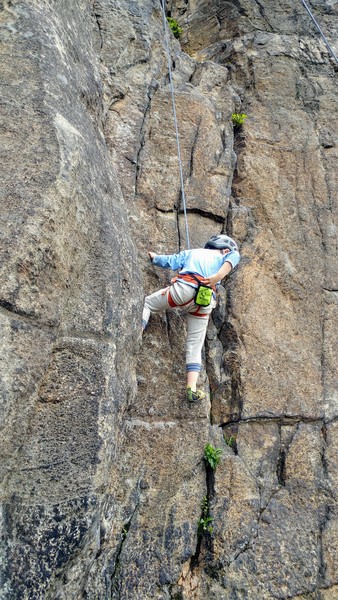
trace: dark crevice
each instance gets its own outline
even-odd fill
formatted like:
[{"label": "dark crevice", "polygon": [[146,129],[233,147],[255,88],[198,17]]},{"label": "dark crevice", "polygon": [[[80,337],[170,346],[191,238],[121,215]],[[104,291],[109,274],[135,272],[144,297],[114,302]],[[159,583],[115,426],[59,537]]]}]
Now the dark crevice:
[{"label": "dark crevice", "polygon": [[[207,461],[204,459],[205,468],[206,472],[206,504],[205,502],[206,509],[202,507],[201,519],[211,517],[210,506],[213,499],[215,495],[215,473]],[[191,557],[190,564],[190,570],[193,571],[198,565],[202,547],[202,542],[209,554],[213,554],[213,547],[211,534],[207,531],[203,531],[198,533],[196,548],[195,554]]]},{"label": "dark crevice", "polygon": [[190,568],[191,572],[198,566],[199,562],[199,558],[201,550],[202,540],[202,536],[198,534],[196,547],[195,554],[191,557],[190,562]]},{"label": "dark crevice", "polygon": [[165,313],[165,319],[166,333],[170,349],[172,350],[175,349],[175,344],[173,347],[172,343],[172,339],[171,332],[172,330],[170,322],[170,313],[169,311]]},{"label": "dark crevice", "polygon": [[209,502],[210,503],[213,499],[215,495],[215,473],[208,463],[206,463],[206,476],[207,494],[207,498]]},{"label": "dark crevice", "polygon": [[257,5],[258,6],[261,17],[263,18],[268,27],[267,31],[269,32],[273,32],[275,31],[273,27],[269,22],[266,16],[264,7],[259,0],[254,0],[254,1]]},{"label": "dark crevice", "polygon": [[323,539],[323,534],[328,523],[330,519],[331,508],[328,504],[323,507],[323,512],[319,516],[319,566],[318,581],[318,585],[324,584],[326,577],[326,565],[324,556]]},{"label": "dark crevice", "polygon": [[14,314],[15,315],[27,318],[31,318],[33,315],[31,314],[16,308],[13,304],[5,300],[0,300],[0,307]]},{"label": "dark crevice", "polygon": [[221,132],[221,140],[222,144],[223,152],[227,149],[227,135],[225,127]]},{"label": "dark crevice", "polygon": [[162,207],[156,206],[155,205],[156,210],[161,213],[166,214],[173,213],[177,213],[178,211],[176,206],[173,207],[175,208],[169,208],[167,209]]},{"label": "dark crevice", "polygon": [[278,429],[280,441],[279,453],[278,455],[276,469],[276,474],[279,485],[285,487],[286,483],[286,450],[282,444],[282,433],[281,429],[282,427],[281,423],[278,423]]},{"label": "dark crevice", "polygon": [[[58,329],[58,323],[48,323],[40,321],[38,317],[31,313],[26,312],[17,308],[11,303],[6,301],[0,300],[0,311],[3,315],[12,320],[12,328],[16,328],[15,322],[17,322],[28,325],[35,328],[49,332],[55,333]],[[61,332],[57,332],[61,335]],[[69,336],[68,332],[67,334],[68,338]]]},{"label": "dark crevice", "polygon": [[[226,305],[225,310],[226,320],[222,317],[217,320],[216,315],[214,315],[213,319],[217,332],[217,336],[222,345],[223,349],[222,361],[223,365],[223,371],[227,378],[228,383],[229,410],[232,421],[240,420],[243,408],[243,402],[241,386],[241,381],[240,360],[238,354],[238,350],[239,342],[237,332],[230,322],[232,311],[232,295],[231,290],[229,287],[226,296]],[[233,209],[232,200],[230,196],[226,218],[222,218],[223,227],[222,232],[228,235],[233,235]],[[222,138],[223,149],[226,149],[226,133],[223,129]],[[237,453],[237,444],[235,443],[233,450]],[[212,414],[211,409],[211,421],[213,421]]]},{"label": "dark crevice", "polygon": [[102,14],[95,12],[96,8],[96,7],[94,2],[92,16],[95,18],[97,25],[100,37],[101,44],[100,46],[100,50],[102,49],[103,45],[103,39],[101,23],[100,22],[100,18],[102,18]]},{"label": "dark crevice", "polygon": [[193,79],[197,70],[197,61],[194,65],[194,69],[188,80],[188,83],[191,83],[193,86]]},{"label": "dark crevice", "polygon": [[[237,352],[238,344],[238,336],[236,331],[232,324],[228,321],[224,321],[218,328],[218,338],[223,347],[223,370],[229,382],[229,418],[231,423],[240,422],[243,408],[243,400],[241,390],[241,379],[239,357]],[[226,313],[229,317],[232,312],[232,297],[229,289],[226,299]]]},{"label": "dark crevice", "polygon": [[254,62],[252,58],[249,58],[248,61],[248,72],[251,78],[250,82],[248,82],[247,87],[248,88],[255,92],[256,90],[256,79]]},{"label": "dark crevice", "polygon": [[239,557],[240,556],[249,550],[252,550],[252,540],[250,540],[239,550],[229,562],[228,565],[229,566],[236,561]]},{"label": "dark crevice", "polygon": [[231,388],[230,409],[232,415],[237,415],[240,420],[243,408],[243,400],[241,396],[240,389],[240,383],[238,379],[238,374],[236,369],[232,369],[231,374]]},{"label": "dark crevice", "polygon": [[223,438],[227,446],[231,448],[235,455],[238,455],[237,437],[238,435],[238,426],[237,424],[233,426],[232,426],[230,430],[228,430],[227,434],[222,430],[223,434]]},{"label": "dark crevice", "polygon": [[135,160],[127,156],[124,156],[124,158],[134,166],[136,166],[136,164],[137,164]]},{"label": "dark crevice", "polygon": [[225,422],[220,425],[223,429],[227,428],[236,423],[264,422],[274,422],[279,423],[282,425],[289,425],[301,423],[324,423],[323,417],[306,417],[299,415],[283,415],[277,416],[259,415],[255,416],[235,419]]},{"label": "dark crevice", "polygon": [[208,211],[204,211],[203,209],[197,208],[190,208],[186,210],[188,213],[197,214],[205,218],[208,218],[218,223],[224,224],[225,220],[224,216],[218,215],[215,214]]},{"label": "dark crevice", "polygon": [[[239,152],[245,149],[245,137],[243,131],[243,126],[241,125],[237,125],[239,126],[234,126],[234,151],[238,156]],[[234,174],[234,180],[238,175],[238,171],[236,166]]]},{"label": "dark crevice", "polygon": [[192,143],[190,156],[189,173],[189,177],[191,177],[193,173],[194,163],[194,155],[197,141],[201,122],[201,116],[198,121],[196,130],[194,138]]},{"label": "dark crevice", "polygon": [[0,313],[12,320],[12,329],[18,328],[17,323],[21,323],[29,326],[52,334],[60,340],[63,338],[67,339],[74,338],[81,340],[96,340],[102,342],[110,342],[113,338],[113,333],[98,333],[94,331],[80,331],[70,330],[64,331],[59,327],[58,323],[48,323],[40,321],[36,316],[14,308],[12,304],[0,300]]},{"label": "dark crevice", "polygon": [[263,520],[264,522],[264,514],[269,507],[270,504],[275,496],[279,493],[280,489],[281,488],[276,488],[271,494],[269,498],[266,502],[264,506],[261,506],[259,513],[257,524],[258,526]]},{"label": "dark crevice", "polygon": [[278,458],[277,463],[277,478],[279,485],[285,487],[286,483],[286,453],[285,449],[280,449]]},{"label": "dark crevice", "polygon": [[321,461],[324,474],[326,478],[329,475],[328,470],[328,466],[326,458],[327,435],[327,431],[325,423],[324,423],[321,429],[321,433],[323,440],[321,452]]},{"label": "dark crevice", "polygon": [[[218,223],[224,224],[225,221],[224,217],[217,215],[207,211],[205,211],[199,208],[187,208],[187,214],[197,214],[203,217],[203,218],[207,218],[212,220]],[[179,209],[175,206],[172,208],[166,209],[162,207],[155,206],[156,210],[164,214],[177,212],[177,215],[184,214],[184,209]],[[181,191],[180,193],[179,200],[179,205],[182,201],[181,195]]]},{"label": "dark crevice", "polygon": [[139,164],[140,155],[145,143],[145,127],[146,121],[150,111],[152,98],[159,84],[155,84],[157,85],[150,86],[147,93],[148,101],[144,111],[142,122],[140,127],[139,134],[140,144],[137,153],[135,163],[135,196],[137,195],[138,191],[137,192],[138,182],[138,175],[140,167]]},{"label": "dark crevice", "polygon": [[232,210],[232,201],[230,197],[229,201],[229,205],[227,213],[226,224],[226,231],[227,235],[232,236],[233,234],[233,229]]},{"label": "dark crevice", "polygon": [[110,577],[111,581],[111,600],[116,598],[115,594],[117,593],[120,599],[120,592],[116,588],[116,586],[114,590],[114,580],[118,571],[121,555],[133,520],[135,514],[138,508],[139,504],[137,503],[134,508],[133,512],[128,520],[122,528],[121,533],[121,538],[119,546],[117,550],[114,567]]},{"label": "dark crevice", "polygon": [[[258,526],[249,541],[244,542],[242,546],[239,550],[229,562],[228,565],[234,562],[243,554],[249,550],[254,550],[254,543],[258,536]],[[279,491],[279,488],[273,492],[268,500],[265,505],[265,506],[260,508],[259,513],[257,520],[257,527],[264,518],[264,514],[271,502],[274,497]],[[259,485],[260,496],[261,498],[261,489]]]}]

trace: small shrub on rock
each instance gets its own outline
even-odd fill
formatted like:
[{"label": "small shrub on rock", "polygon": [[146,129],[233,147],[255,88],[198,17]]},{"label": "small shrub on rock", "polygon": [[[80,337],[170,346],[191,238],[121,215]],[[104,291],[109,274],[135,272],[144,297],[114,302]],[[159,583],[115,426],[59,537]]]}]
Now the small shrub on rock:
[{"label": "small shrub on rock", "polygon": [[183,30],[179,25],[176,19],[175,19],[171,17],[167,17],[167,20],[170,28],[173,33],[174,37],[178,39],[183,31]]},{"label": "small shrub on rock", "polygon": [[204,459],[208,465],[209,465],[212,470],[215,470],[220,461],[222,453],[222,452],[221,448],[215,448],[209,443],[205,446],[204,451]]},{"label": "small shrub on rock", "polygon": [[231,117],[232,119],[233,124],[238,127],[242,125],[247,117],[248,116],[244,113],[233,113]]},{"label": "small shrub on rock", "polygon": [[201,536],[207,533],[212,534],[213,530],[212,523],[214,519],[209,515],[209,504],[206,495],[203,499],[201,507],[202,509],[202,513],[200,518],[198,522],[198,535]]}]

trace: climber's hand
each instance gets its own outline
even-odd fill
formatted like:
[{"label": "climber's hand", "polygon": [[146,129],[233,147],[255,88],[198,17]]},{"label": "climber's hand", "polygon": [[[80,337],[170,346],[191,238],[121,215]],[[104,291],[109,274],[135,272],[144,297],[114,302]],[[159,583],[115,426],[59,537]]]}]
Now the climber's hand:
[{"label": "climber's hand", "polygon": [[155,258],[156,255],[157,254],[151,251],[150,252],[149,250],[148,255],[151,261]]},{"label": "climber's hand", "polygon": [[216,275],[215,275],[201,279],[201,282],[205,285],[212,287],[215,286],[218,281],[218,279]]}]

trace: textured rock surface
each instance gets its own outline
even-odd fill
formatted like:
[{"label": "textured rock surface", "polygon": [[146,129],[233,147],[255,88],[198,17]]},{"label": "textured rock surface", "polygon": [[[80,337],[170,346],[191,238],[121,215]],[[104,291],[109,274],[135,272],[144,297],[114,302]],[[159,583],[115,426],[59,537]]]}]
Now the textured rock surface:
[{"label": "textured rock surface", "polygon": [[[139,324],[144,293],[168,282],[171,274],[149,267],[145,250],[173,252],[186,247],[174,134],[159,3],[151,0],[87,0],[0,2],[1,35],[3,188],[1,194],[1,411],[2,599],[172,599],[221,600],[286,598],[330,600],[338,597],[337,342],[338,267],[336,189],[337,137],[335,69],[301,3],[239,0],[234,2],[180,0],[167,7],[185,29],[180,42],[172,38],[172,58],[192,246],[202,245],[210,234],[225,229],[241,242],[242,265],[223,290],[208,330],[203,384],[210,394],[201,406],[188,407],[184,400],[184,318],[173,313],[154,318],[141,344]],[[325,0],[314,8],[324,30],[333,42],[337,15],[333,3]],[[223,449],[223,460],[214,475],[203,464],[203,448],[208,441]],[[214,530],[202,538],[196,534],[206,496]],[[248,120],[240,130],[232,128],[231,113],[247,112]]]}]

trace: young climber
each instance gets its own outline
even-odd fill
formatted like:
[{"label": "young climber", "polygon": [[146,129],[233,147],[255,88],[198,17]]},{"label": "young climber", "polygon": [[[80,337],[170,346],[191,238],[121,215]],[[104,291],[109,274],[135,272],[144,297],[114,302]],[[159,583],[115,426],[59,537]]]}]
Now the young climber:
[{"label": "young climber", "polygon": [[[186,396],[188,401],[193,402],[204,398],[205,394],[202,390],[196,389],[198,377],[201,369],[201,354],[209,318],[212,310],[216,305],[216,286],[239,263],[240,257],[237,244],[233,239],[223,234],[212,236],[203,248],[183,251],[177,254],[169,255],[158,255],[151,251],[147,253],[153,265],[179,272],[171,281],[171,285],[150,295],[145,298],[142,320],[142,331],[146,328],[151,313],[157,313],[172,308],[183,308],[187,313],[186,368],[187,373]],[[198,282],[213,288],[211,303],[207,306],[198,306],[195,302],[196,288],[198,288]]]}]

